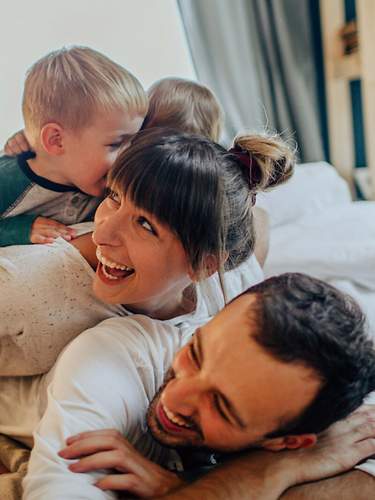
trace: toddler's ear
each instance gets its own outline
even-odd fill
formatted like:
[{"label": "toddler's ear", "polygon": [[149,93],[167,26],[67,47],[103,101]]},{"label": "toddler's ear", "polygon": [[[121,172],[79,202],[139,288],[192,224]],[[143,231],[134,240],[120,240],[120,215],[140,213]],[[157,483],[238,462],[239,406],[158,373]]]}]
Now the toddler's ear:
[{"label": "toddler's ear", "polygon": [[40,138],[41,144],[44,149],[48,154],[56,156],[60,155],[64,153],[64,147],[63,138],[64,132],[62,128],[59,124],[55,123],[48,123],[43,126],[40,132]]}]

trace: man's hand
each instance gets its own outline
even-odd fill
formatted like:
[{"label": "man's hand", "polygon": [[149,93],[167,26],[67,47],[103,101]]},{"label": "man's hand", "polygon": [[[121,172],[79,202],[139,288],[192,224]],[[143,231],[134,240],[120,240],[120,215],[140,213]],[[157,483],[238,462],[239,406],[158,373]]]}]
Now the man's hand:
[{"label": "man's hand", "polygon": [[32,224],[30,238],[31,243],[37,244],[41,244],[52,243],[57,237],[61,237],[68,241],[69,241],[75,237],[75,231],[72,229],[54,220],[43,217],[37,217]]},{"label": "man's hand", "polygon": [[343,420],[336,423],[323,433],[319,437],[316,445],[308,449],[291,451],[287,453],[293,453],[297,463],[299,463],[299,472],[298,483],[303,483],[337,475],[351,469],[358,463],[372,455],[375,454],[375,407],[372,405],[363,405],[362,407]]},{"label": "man's hand", "polygon": [[103,469],[114,469],[114,473],[104,477],[97,482],[96,486],[104,490],[117,490],[126,491],[142,498],[151,498],[164,495],[183,485],[183,481],[174,474],[145,458],[116,430],[107,429],[82,433],[67,439],[67,447],[58,453],[63,459],[80,459],[68,467],[71,471],[80,473]]},{"label": "man's hand", "polygon": [[4,153],[9,156],[15,156],[22,153],[30,150],[31,148],[28,142],[23,130],[20,130],[8,139],[4,147]]}]

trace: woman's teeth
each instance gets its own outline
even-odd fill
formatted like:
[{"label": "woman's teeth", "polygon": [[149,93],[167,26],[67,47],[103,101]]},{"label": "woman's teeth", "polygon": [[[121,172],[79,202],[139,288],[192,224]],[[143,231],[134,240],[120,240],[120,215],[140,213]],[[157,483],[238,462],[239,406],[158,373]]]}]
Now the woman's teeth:
[{"label": "woman's teeth", "polygon": [[[96,248],[96,256],[99,262],[103,265],[102,269],[105,276],[109,279],[113,280],[117,280],[126,276],[133,273],[134,269],[128,266],[114,262],[103,256],[99,248]],[[124,270],[124,273],[120,272]]]},{"label": "woman's teeth", "polygon": [[164,411],[167,416],[173,423],[182,427],[189,428],[193,427],[193,424],[189,424],[182,418],[176,415],[163,405],[162,406]]},{"label": "woman's teeth", "polygon": [[134,269],[124,265],[111,261],[107,258],[102,255],[100,250],[98,247],[96,250],[96,256],[99,261],[105,266],[109,267],[110,268],[124,270],[129,271],[133,271]]},{"label": "woman's teeth", "polygon": [[113,280],[117,280],[120,278],[115,276],[114,276],[110,274],[106,271],[106,267],[104,265],[102,268],[103,274],[104,274],[106,278]]}]

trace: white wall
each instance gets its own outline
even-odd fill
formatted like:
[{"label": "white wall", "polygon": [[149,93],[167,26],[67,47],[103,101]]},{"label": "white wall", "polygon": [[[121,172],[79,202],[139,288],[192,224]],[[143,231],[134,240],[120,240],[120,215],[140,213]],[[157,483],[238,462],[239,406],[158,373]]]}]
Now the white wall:
[{"label": "white wall", "polygon": [[0,0],[0,17],[2,21],[0,32],[0,150],[7,137],[22,126],[21,101],[24,76],[27,69],[34,61],[48,52],[64,45],[77,44],[90,46],[102,52],[134,73],[146,87],[159,78],[172,75],[195,79],[194,72],[175,0],[63,0],[59,2],[51,0]]}]

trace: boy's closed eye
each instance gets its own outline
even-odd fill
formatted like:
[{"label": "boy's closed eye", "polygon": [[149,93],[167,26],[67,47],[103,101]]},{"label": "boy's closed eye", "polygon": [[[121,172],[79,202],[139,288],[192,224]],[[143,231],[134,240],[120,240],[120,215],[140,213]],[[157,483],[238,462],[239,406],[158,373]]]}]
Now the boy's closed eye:
[{"label": "boy's closed eye", "polygon": [[124,134],[109,142],[106,146],[112,149],[117,149],[124,146],[129,145],[130,145],[131,139],[133,138],[134,134]]}]

